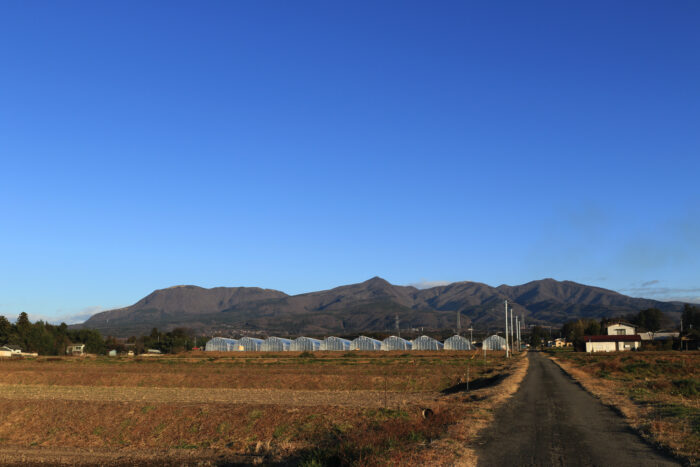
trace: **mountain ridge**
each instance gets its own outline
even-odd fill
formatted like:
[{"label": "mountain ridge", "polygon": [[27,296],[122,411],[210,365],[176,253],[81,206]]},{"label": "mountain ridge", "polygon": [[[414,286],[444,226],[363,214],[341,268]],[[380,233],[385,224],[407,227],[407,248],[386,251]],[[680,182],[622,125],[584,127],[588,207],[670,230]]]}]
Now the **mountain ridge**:
[{"label": "mountain ridge", "polygon": [[675,320],[679,316],[682,304],[630,297],[609,289],[547,278],[513,286],[504,284],[494,287],[480,282],[464,281],[422,289],[411,286],[394,285],[377,276],[363,282],[335,287],[331,289],[292,295],[277,290],[254,287],[216,287],[208,289],[192,285],[180,285],[154,291],[131,306],[97,313],[84,322],[72,327],[97,329],[106,334],[121,336],[144,333],[155,327],[167,330],[177,327],[189,327],[199,332],[248,331],[293,334],[307,333],[314,334],[392,330],[397,314],[405,327],[439,329],[455,327],[456,313],[461,312],[463,324],[481,328],[498,327],[503,318],[503,301],[509,300],[516,314],[523,316],[527,324],[560,325],[571,319],[614,317],[653,307],[659,308]]}]

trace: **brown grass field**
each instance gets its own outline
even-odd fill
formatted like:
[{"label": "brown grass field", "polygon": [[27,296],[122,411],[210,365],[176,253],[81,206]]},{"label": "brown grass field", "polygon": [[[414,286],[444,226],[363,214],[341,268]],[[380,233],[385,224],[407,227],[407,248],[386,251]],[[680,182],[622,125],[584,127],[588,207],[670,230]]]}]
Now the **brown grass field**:
[{"label": "brown grass field", "polygon": [[[488,423],[494,407],[513,393],[525,373],[527,358],[504,359],[502,353],[490,353],[485,361],[479,352],[385,352],[357,353],[324,352],[311,355],[287,352],[278,354],[252,353],[200,353],[144,358],[47,357],[0,360],[0,464],[30,463],[35,464],[172,465],[265,464],[294,465],[375,465],[414,462],[444,465],[472,465],[474,460],[468,445],[478,429]],[[433,416],[423,417],[423,408],[431,408]],[[466,391],[467,371],[471,388]]]},{"label": "brown grass field", "polygon": [[665,351],[601,353],[591,354],[561,351],[552,353],[556,362],[585,388],[606,404],[617,408],[634,428],[638,430],[644,437],[692,465],[700,463],[700,352],[694,351],[689,352]]}]

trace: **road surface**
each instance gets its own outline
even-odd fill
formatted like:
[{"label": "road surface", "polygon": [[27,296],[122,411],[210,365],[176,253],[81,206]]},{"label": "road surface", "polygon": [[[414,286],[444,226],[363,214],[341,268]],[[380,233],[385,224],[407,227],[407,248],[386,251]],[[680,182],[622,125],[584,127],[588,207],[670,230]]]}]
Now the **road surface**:
[{"label": "road surface", "polygon": [[496,412],[494,424],[482,434],[477,451],[479,466],[635,466],[676,466],[680,464],[658,452],[642,440],[615,411],[605,406],[570,379],[559,367],[538,352],[530,352],[528,373],[513,398]]}]

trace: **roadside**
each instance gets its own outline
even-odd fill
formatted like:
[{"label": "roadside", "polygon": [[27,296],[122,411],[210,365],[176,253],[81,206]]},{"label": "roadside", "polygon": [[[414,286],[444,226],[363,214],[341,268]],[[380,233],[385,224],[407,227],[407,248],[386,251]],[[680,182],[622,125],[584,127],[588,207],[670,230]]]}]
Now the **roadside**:
[{"label": "roadside", "polygon": [[553,352],[549,358],[583,388],[606,405],[615,409],[622,415],[630,427],[650,443],[674,456],[687,465],[700,465],[700,352],[651,352],[584,354],[576,352]]}]

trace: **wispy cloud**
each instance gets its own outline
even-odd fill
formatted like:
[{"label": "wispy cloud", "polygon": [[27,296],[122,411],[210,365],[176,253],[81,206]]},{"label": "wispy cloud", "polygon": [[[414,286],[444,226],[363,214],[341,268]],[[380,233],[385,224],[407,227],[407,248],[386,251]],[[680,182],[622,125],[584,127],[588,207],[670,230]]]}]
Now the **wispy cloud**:
[{"label": "wispy cloud", "polygon": [[659,280],[651,280],[631,285],[631,286],[620,290],[620,292],[633,296],[647,298],[664,301],[677,301],[695,303],[700,303],[700,287],[691,287],[681,288],[658,286],[663,282]]},{"label": "wispy cloud", "polygon": [[418,282],[409,284],[411,286],[415,287],[419,289],[426,289],[434,287],[443,286],[453,283],[449,281],[433,281],[422,279]]},{"label": "wispy cloud", "polygon": [[99,306],[90,306],[78,311],[70,313],[61,313],[49,316],[41,314],[28,313],[29,317],[32,322],[40,320],[53,324],[59,324],[63,322],[67,324],[74,324],[81,323],[85,321],[95,314],[113,308],[106,308]]}]

